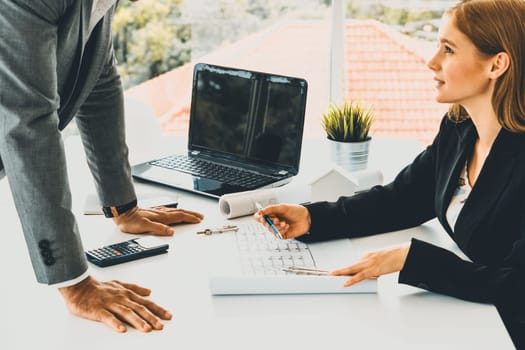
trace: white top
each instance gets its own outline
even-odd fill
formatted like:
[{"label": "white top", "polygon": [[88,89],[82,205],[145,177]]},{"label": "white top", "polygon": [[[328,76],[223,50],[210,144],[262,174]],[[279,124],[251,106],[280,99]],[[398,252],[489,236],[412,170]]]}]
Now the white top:
[{"label": "white top", "polygon": [[458,183],[446,213],[446,219],[453,231],[459,215],[472,189],[471,185],[469,183],[468,176],[467,165],[466,163],[463,169],[458,180]]},{"label": "white top", "polygon": [[116,0],[93,0],[92,14],[89,25],[88,30],[88,36],[89,36],[96,25],[103,17],[109,9],[110,8],[115,4]]},{"label": "white top", "polygon": [[96,8],[99,1],[100,0],[93,0],[92,10],[92,14],[95,10],[95,8]]}]

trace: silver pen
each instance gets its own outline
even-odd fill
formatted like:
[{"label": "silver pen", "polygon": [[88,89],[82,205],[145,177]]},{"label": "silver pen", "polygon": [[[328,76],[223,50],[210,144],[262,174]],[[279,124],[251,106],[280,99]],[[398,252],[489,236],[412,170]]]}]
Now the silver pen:
[{"label": "silver pen", "polygon": [[286,268],[282,268],[282,271],[292,273],[299,275],[310,275],[323,276],[327,276],[329,273],[329,271],[320,269],[312,268],[308,268],[295,266],[291,266]]}]

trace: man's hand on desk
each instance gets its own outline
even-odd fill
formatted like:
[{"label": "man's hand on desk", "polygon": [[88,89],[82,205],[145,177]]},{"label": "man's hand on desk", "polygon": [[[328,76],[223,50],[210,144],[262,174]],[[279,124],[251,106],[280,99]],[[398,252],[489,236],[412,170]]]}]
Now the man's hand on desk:
[{"label": "man's hand on desk", "polygon": [[137,234],[149,232],[155,235],[166,236],[170,236],[174,234],[174,229],[168,225],[180,223],[200,223],[204,217],[201,213],[182,209],[162,207],[151,208],[145,209],[136,207],[113,219],[120,230],[124,232]]},{"label": "man's hand on desk", "polygon": [[166,310],[145,297],[149,295],[151,291],[138,285],[125,283],[116,281],[106,282],[100,282],[91,277],[87,278],[73,286],[58,288],[65,300],[68,309],[74,314],[80,317],[104,323],[118,332],[126,332],[125,322],[137,329],[144,332],[149,332],[154,329],[159,330],[163,329],[163,325],[160,320],[169,320],[173,316]]},{"label": "man's hand on desk", "polygon": [[405,246],[381,250],[381,251],[367,253],[356,263],[347,267],[330,272],[330,275],[337,276],[351,275],[352,277],[345,282],[344,287],[348,287],[364,280],[395,272],[402,270],[410,248],[410,244]]}]

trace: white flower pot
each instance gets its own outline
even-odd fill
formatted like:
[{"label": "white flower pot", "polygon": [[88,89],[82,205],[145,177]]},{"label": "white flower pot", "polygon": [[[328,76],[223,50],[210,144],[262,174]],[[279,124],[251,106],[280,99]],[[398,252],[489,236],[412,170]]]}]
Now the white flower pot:
[{"label": "white flower pot", "polygon": [[371,139],[370,136],[367,140],[360,142],[341,142],[330,140],[330,152],[332,161],[347,171],[352,172],[362,170],[367,168],[368,162],[369,147]]}]

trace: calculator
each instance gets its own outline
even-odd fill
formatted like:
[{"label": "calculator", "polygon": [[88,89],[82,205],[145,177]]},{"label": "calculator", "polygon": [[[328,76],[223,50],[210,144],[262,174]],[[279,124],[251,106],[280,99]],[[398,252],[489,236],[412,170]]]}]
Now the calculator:
[{"label": "calculator", "polygon": [[169,245],[159,238],[153,237],[142,237],[102,247],[97,249],[86,251],[86,256],[89,262],[101,267],[109,266],[150,256],[166,253],[169,247]]}]

